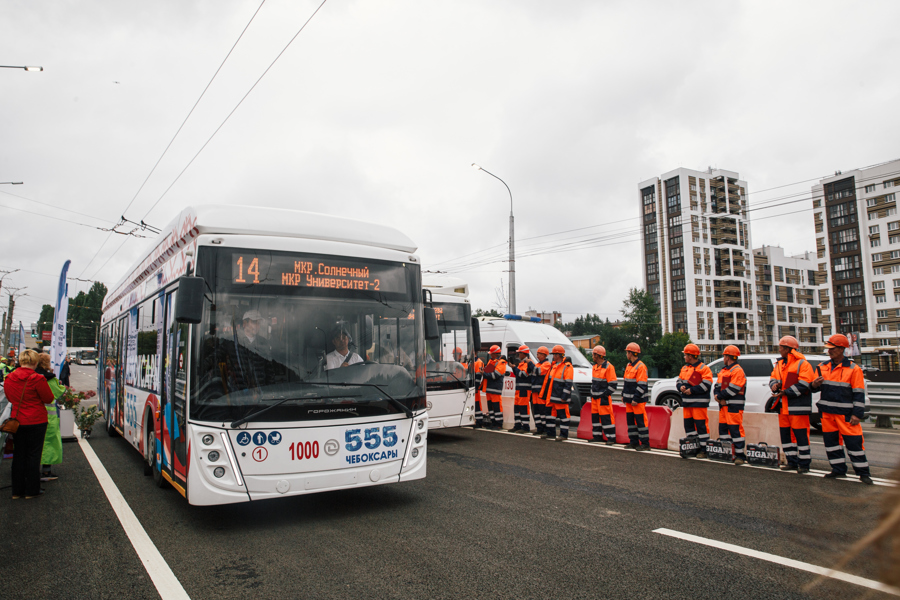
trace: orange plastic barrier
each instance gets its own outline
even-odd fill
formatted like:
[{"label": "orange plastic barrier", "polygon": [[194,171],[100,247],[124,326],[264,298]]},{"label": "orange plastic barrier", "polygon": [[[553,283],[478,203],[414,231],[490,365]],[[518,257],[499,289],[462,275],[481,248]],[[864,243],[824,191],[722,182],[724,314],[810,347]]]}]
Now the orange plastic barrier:
[{"label": "orange plastic barrier", "polygon": [[577,438],[587,440],[593,439],[591,413],[591,401],[586,401],[581,410],[577,432]]},{"label": "orange plastic barrier", "polygon": [[656,406],[647,404],[646,408],[649,424],[650,447],[660,449],[667,449],[673,411],[668,406]]},{"label": "orange plastic barrier", "polygon": [[[623,403],[612,402],[614,413],[616,428],[616,443],[625,444],[629,443],[625,406]],[[582,409],[578,428],[577,437],[581,439],[589,440],[593,438],[593,427],[591,417],[591,406],[590,402],[586,402]]]}]

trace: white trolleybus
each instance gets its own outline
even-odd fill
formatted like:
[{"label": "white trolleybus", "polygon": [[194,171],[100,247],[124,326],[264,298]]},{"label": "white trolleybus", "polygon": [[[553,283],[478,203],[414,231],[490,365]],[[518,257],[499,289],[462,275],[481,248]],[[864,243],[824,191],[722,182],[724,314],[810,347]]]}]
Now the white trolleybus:
[{"label": "white trolleybus", "polygon": [[478,329],[478,321],[472,319],[470,304],[468,300],[468,283],[453,277],[426,275],[423,280],[423,287],[431,293],[431,305],[435,310],[440,338],[427,341],[426,349],[428,426],[432,429],[466,426],[474,424],[475,402],[474,355],[481,342],[476,340]]},{"label": "white trolleybus", "polygon": [[158,485],[172,484],[192,505],[214,505],[413,480],[425,477],[427,436],[425,336],[438,337],[434,310],[423,305],[420,265],[412,240],[394,229],[347,219],[289,210],[232,206],[204,206],[186,209],[161,233],[159,242],[109,294],[103,308],[98,388],[110,435],[120,435],[145,456],[147,471]]}]

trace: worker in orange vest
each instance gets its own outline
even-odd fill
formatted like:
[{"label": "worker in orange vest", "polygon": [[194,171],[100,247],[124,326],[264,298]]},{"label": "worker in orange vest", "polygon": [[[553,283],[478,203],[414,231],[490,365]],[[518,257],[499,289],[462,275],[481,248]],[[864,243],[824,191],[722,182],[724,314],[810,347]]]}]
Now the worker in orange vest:
[{"label": "worker in orange vest", "polygon": [[784,336],[779,341],[779,351],[781,358],[776,361],[770,380],[770,387],[773,393],[777,397],[776,404],[778,408],[780,433],[783,450],[788,464],[782,470],[797,470],[799,474],[808,473],[811,462],[811,455],[809,437],[810,417],[812,406],[812,384],[815,378],[815,373],[803,354],[799,353],[799,342],[792,336]]},{"label": "worker in orange vest", "polygon": [[497,345],[493,345],[489,351],[489,362],[483,368],[488,407],[488,415],[490,422],[490,429],[495,430],[502,430],[503,419],[502,404],[502,398],[503,384],[507,369],[507,362],[501,357],[501,348]]},{"label": "worker in orange vest", "polygon": [[719,441],[730,440],[734,450],[734,464],[740,466],[746,462],[745,447],[745,435],[743,425],[743,414],[747,382],[745,374],[738,362],[740,351],[735,345],[729,345],[724,349],[723,354],[724,367],[719,371],[714,389],[714,397],[720,406],[719,413]]},{"label": "worker in orange vest", "polygon": [[513,374],[516,378],[514,406],[514,426],[512,432],[517,433],[530,433],[529,403],[532,388],[535,364],[530,358],[530,350],[527,345],[521,345],[517,351],[518,364],[513,369]]},{"label": "worker in orange vest", "polygon": [[591,405],[592,430],[593,438],[587,442],[602,442],[605,434],[605,445],[612,445],[616,442],[615,419],[610,395],[617,389],[617,379],[614,366],[606,358],[606,350],[602,345],[596,345],[591,352],[594,363],[592,370]]},{"label": "worker in orange vest", "polygon": [[831,360],[820,364],[817,368],[819,375],[812,383],[813,389],[821,389],[821,397],[817,404],[822,416],[821,420],[824,446],[832,469],[825,478],[845,478],[847,473],[844,450],[841,441],[842,437],[855,472],[863,483],[873,485],[864,448],[861,422],[865,417],[865,384],[861,368],[844,356],[844,352],[851,344],[844,334],[833,334],[824,345]]},{"label": "worker in orange vest", "polygon": [[473,428],[480,428],[488,425],[484,422],[485,416],[485,410],[483,393],[484,383],[484,377],[483,373],[484,363],[475,353],[474,360],[475,401],[475,423]]},{"label": "worker in orange vest", "polygon": [[626,419],[628,427],[629,443],[624,448],[640,451],[650,451],[649,432],[646,411],[646,403],[649,398],[648,373],[645,364],[640,360],[641,348],[637,343],[631,342],[626,347],[626,357],[628,361],[623,374],[624,383],[622,395],[626,410]]},{"label": "worker in orange vest", "polygon": [[[541,395],[546,401],[549,408],[547,415],[546,434],[540,437],[560,441],[568,440],[568,432],[570,421],[569,402],[570,404],[574,377],[574,369],[571,363],[565,361],[565,349],[560,345],[555,345],[552,350],[553,362],[544,382]],[[560,426],[560,436],[556,436],[557,419]]]},{"label": "worker in orange vest", "polygon": [[551,362],[547,359],[550,353],[548,348],[544,346],[540,346],[536,352],[537,360],[533,371],[531,400],[532,402],[532,412],[535,422],[535,432],[533,435],[545,437],[546,425],[546,416],[548,411],[546,402],[541,396],[541,390],[547,375],[551,367]]},{"label": "worker in orange vest", "polygon": [[699,440],[700,450],[697,454],[697,458],[707,458],[706,446],[709,439],[708,408],[713,382],[712,371],[699,359],[700,349],[694,344],[690,343],[684,347],[683,354],[685,363],[676,382],[676,389],[680,392],[683,411],[685,432],[689,438],[695,437]]}]

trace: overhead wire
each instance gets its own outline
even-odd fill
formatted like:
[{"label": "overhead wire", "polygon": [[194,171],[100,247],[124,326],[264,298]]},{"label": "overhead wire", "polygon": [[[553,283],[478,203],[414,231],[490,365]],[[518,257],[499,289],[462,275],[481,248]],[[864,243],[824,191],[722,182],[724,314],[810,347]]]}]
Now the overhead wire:
[{"label": "overhead wire", "polygon": [[181,177],[190,167],[198,157],[255,88],[292,44],[295,40],[321,9],[328,0],[322,0],[321,4],[315,9],[311,15],[258,78],[216,129],[162,194],[150,207],[144,215],[141,220],[145,220]]},{"label": "overhead wire", "polygon": [[[236,40],[196,101],[164,150],[131,200],[122,212],[122,218],[124,221],[124,216],[133,204],[144,187],[166,154],[202,99],[236,47],[264,4],[266,0],[262,0],[260,4],[249,20]],[[92,262],[96,259],[100,252],[112,236],[110,233],[84,268],[79,276],[83,275]],[[116,252],[113,252],[111,256],[115,256]],[[110,261],[108,259],[103,267]],[[141,219],[142,224],[145,219]]]}]

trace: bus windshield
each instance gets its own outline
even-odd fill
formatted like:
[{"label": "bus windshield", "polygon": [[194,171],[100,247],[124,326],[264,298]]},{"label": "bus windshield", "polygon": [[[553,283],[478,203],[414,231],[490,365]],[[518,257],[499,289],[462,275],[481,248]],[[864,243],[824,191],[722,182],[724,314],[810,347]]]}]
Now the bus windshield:
[{"label": "bus windshield", "polygon": [[393,414],[425,408],[425,373],[416,367],[425,363],[424,350],[417,341],[422,338],[416,291],[421,287],[418,265],[302,253],[201,247],[199,251],[197,272],[210,286],[203,319],[193,341],[194,353],[190,410],[191,418],[208,421],[251,419],[257,414],[264,421],[308,420]]},{"label": "bus windshield", "polygon": [[473,350],[471,342],[471,309],[469,304],[461,303],[433,302],[440,333],[440,339],[426,341],[427,388],[429,391],[455,389],[468,389],[474,385],[474,363],[469,358]]}]

